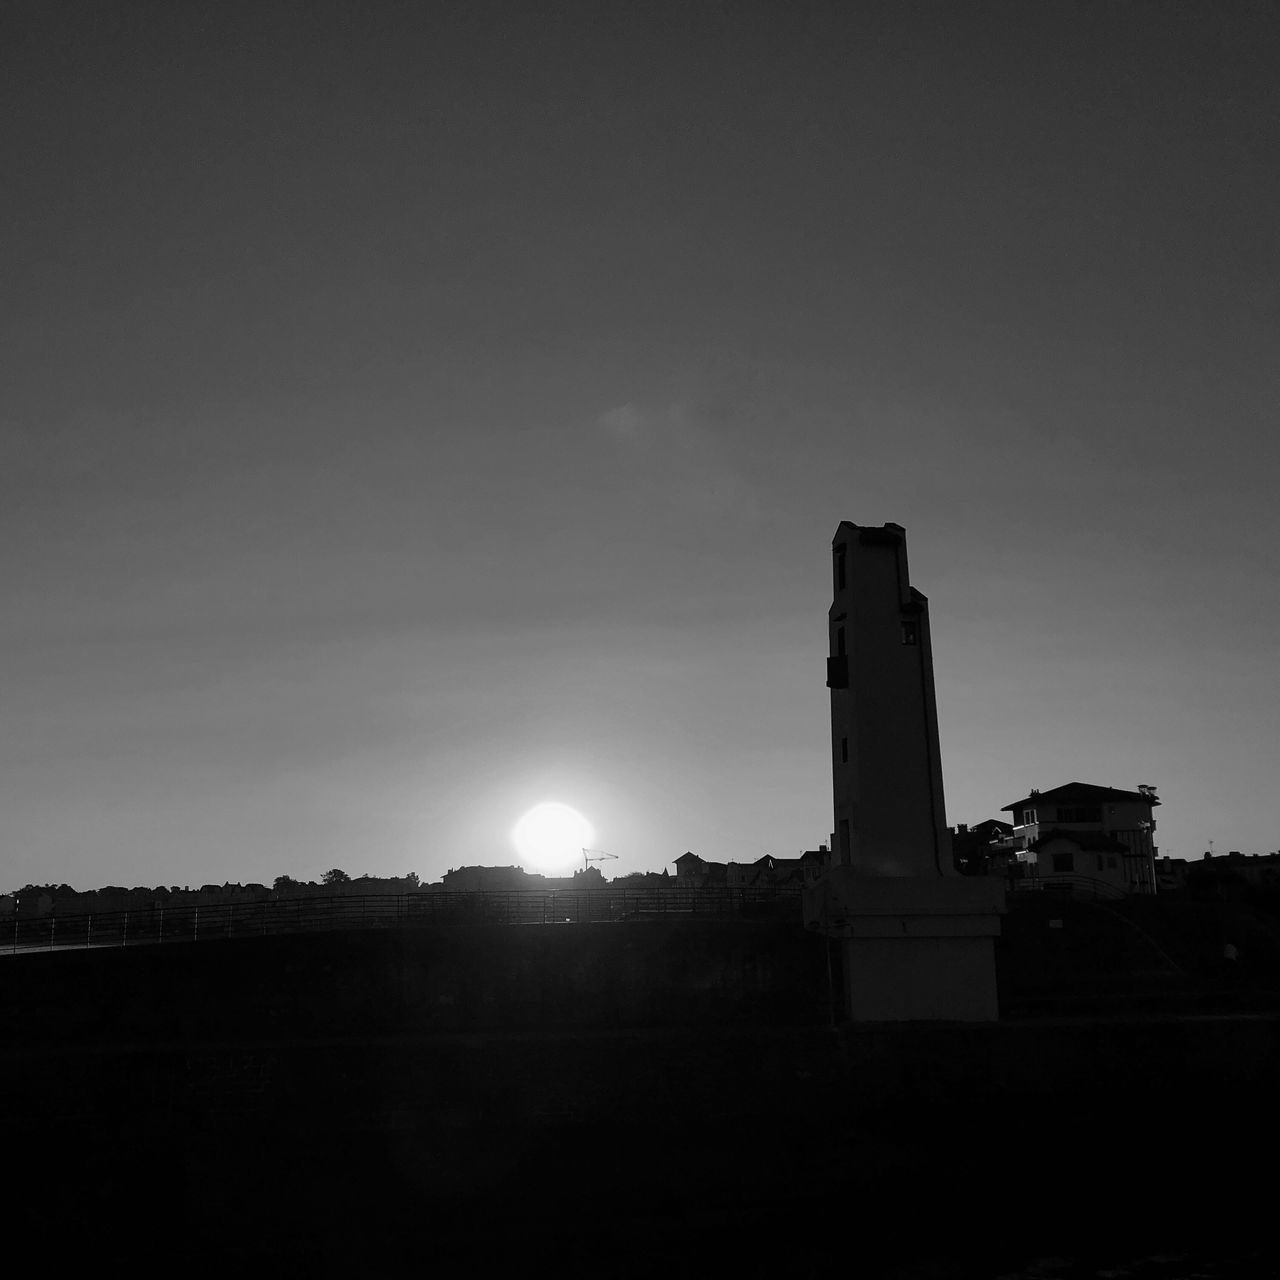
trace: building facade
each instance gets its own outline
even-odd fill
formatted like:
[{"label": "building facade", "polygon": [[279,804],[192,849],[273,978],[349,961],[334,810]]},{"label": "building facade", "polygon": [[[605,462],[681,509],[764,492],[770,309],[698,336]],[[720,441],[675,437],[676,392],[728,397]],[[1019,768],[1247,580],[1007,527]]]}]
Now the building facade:
[{"label": "building facade", "polygon": [[973,825],[959,824],[951,832],[953,860],[957,870],[966,875],[1004,875],[1006,855],[1001,844],[1012,835],[1012,824],[996,819],[987,819]]},{"label": "building facade", "polygon": [[1045,791],[1034,790],[1001,810],[1012,814],[1013,832],[1001,844],[1012,854],[1018,878],[1045,886],[1094,881],[1124,893],[1155,894],[1157,888],[1154,808],[1161,804],[1153,786],[1142,785],[1133,791],[1075,782]]}]

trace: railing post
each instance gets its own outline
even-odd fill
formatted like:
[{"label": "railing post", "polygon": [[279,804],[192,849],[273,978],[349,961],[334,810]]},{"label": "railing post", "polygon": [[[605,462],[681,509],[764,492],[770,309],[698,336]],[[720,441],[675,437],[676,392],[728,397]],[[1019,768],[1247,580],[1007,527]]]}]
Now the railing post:
[{"label": "railing post", "polygon": [[164,906],[162,902],[159,909],[159,920],[158,943],[163,943],[163,937]]},{"label": "railing post", "polygon": [[49,949],[53,951],[56,931],[56,912],[50,916],[51,923],[50,940]]},{"label": "railing post", "polygon": [[193,942],[198,940],[199,905],[197,904],[194,909],[193,932]]},{"label": "railing post", "polygon": [[121,946],[123,947],[127,945],[128,918],[128,911],[125,911],[123,921]]},{"label": "railing post", "polygon": [[228,907],[227,936],[229,940],[233,937],[234,919],[233,921],[234,904],[229,902]]},{"label": "railing post", "polygon": [[92,921],[92,916],[90,912],[87,918],[86,937],[86,949],[89,949],[91,941]]}]

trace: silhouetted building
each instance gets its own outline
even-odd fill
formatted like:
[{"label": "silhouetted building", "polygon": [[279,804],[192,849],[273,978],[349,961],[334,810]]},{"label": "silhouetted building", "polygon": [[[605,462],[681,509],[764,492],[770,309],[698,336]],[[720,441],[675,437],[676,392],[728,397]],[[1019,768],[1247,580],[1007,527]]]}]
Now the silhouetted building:
[{"label": "silhouetted building", "polygon": [[452,869],[445,874],[440,885],[431,887],[448,892],[493,892],[571,890],[575,891],[605,888],[606,882],[598,866],[580,869],[566,876],[554,877],[528,872],[518,866],[496,867],[473,866]]},{"label": "silhouetted building", "polygon": [[1014,855],[1023,880],[1050,886],[1055,882],[1064,886],[1083,880],[1100,881],[1120,892],[1150,894],[1157,892],[1153,809],[1160,804],[1153,787],[1144,785],[1133,791],[1075,782],[1045,791],[1032,790],[1029,795],[1002,808],[1013,815],[1013,831],[1004,844]]},{"label": "silhouetted building", "polygon": [[1181,863],[1181,880],[1177,887],[1185,888],[1198,898],[1233,899],[1260,892],[1269,894],[1280,891],[1280,853],[1244,855],[1241,851],[1230,851],[1224,855],[1203,854],[1201,859],[1188,863],[1184,860],[1160,859],[1157,864],[1157,876],[1163,888],[1166,878],[1175,878],[1173,863]]},{"label": "silhouetted building", "polygon": [[661,888],[670,886],[673,882],[668,872],[665,868],[660,872],[631,872],[615,878],[610,882],[611,885],[620,888]]},{"label": "silhouetted building", "polygon": [[840,941],[848,1013],[855,1020],[992,1020],[998,1015],[993,946],[1005,902],[1002,881],[957,875],[946,824],[927,598],[910,585],[904,529],[895,523],[872,529],[841,521],[832,542],[833,598],[828,615],[827,685],[831,704],[834,837],[831,866],[803,887],[805,924]]},{"label": "silhouetted building", "polygon": [[927,598],[909,584],[904,528],[891,522],[880,528],[860,527],[846,521],[839,525],[833,543],[833,601],[828,615],[829,647],[827,686],[831,691],[835,863],[873,874],[906,876],[916,871],[920,849],[929,849],[936,874],[951,872],[950,835],[945,816]]},{"label": "silhouetted building", "polygon": [[728,862],[726,869],[726,884],[730,887],[778,887],[788,885],[801,885],[803,878],[803,857],[780,858],[767,854],[751,863]]},{"label": "silhouetted building", "polygon": [[589,867],[575,871],[569,877],[555,878],[548,877],[546,881],[548,887],[578,890],[586,890],[603,889],[607,883],[599,867],[589,866]]},{"label": "silhouetted building", "polygon": [[[1273,889],[1280,888],[1280,853],[1255,854],[1245,855],[1238,851],[1230,851],[1226,856],[1229,867],[1254,889]],[[1210,855],[1210,862],[1219,861]]]},{"label": "silhouetted building", "polygon": [[958,824],[951,832],[953,862],[958,870],[965,875],[1004,875],[1009,854],[999,843],[1012,835],[1012,825],[997,819],[987,819],[975,825]]},{"label": "silhouetted building", "polygon": [[1188,860],[1181,858],[1172,858],[1166,855],[1158,858],[1155,866],[1157,889],[1158,893],[1181,892],[1186,886],[1188,871]]},{"label": "silhouetted building", "polygon": [[442,879],[442,886],[445,891],[460,892],[488,891],[492,892],[511,891],[546,887],[544,876],[527,874],[520,866],[493,867],[473,866],[448,870]]},{"label": "silhouetted building", "polygon": [[828,845],[820,844],[816,850],[805,850],[800,857],[802,872],[802,882],[808,884],[816,882],[826,871],[831,863],[831,851]]},{"label": "silhouetted building", "polygon": [[691,852],[687,852],[673,861],[677,869],[676,884],[680,888],[722,887],[727,884],[727,864],[707,861]]}]

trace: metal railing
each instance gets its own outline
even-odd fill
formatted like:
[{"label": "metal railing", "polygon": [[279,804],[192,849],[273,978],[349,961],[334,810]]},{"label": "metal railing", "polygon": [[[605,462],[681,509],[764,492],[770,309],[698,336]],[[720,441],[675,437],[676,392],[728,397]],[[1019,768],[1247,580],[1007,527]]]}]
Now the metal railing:
[{"label": "metal railing", "polygon": [[553,890],[426,892],[392,895],[306,896],[185,905],[157,904],[120,911],[0,919],[0,953],[154,945],[351,929],[383,929],[424,926],[461,927],[490,924],[562,924],[739,918],[800,920],[799,886],[749,888]]},{"label": "metal railing", "polygon": [[1076,874],[1053,874],[1042,877],[1012,878],[1007,882],[1010,894],[1041,893],[1090,900],[1103,899],[1107,901],[1127,897],[1126,890],[1112,882]]}]

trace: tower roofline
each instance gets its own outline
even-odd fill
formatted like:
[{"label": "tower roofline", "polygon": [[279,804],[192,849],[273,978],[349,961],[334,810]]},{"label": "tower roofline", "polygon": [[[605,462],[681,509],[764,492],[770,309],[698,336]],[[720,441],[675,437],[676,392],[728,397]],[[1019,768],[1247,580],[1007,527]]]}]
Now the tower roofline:
[{"label": "tower roofline", "polygon": [[850,532],[863,535],[872,534],[871,540],[876,540],[875,535],[883,537],[886,532],[897,537],[904,537],[906,528],[895,522],[886,522],[880,526],[863,526],[847,520],[841,520],[832,539],[833,544],[839,541]]}]

